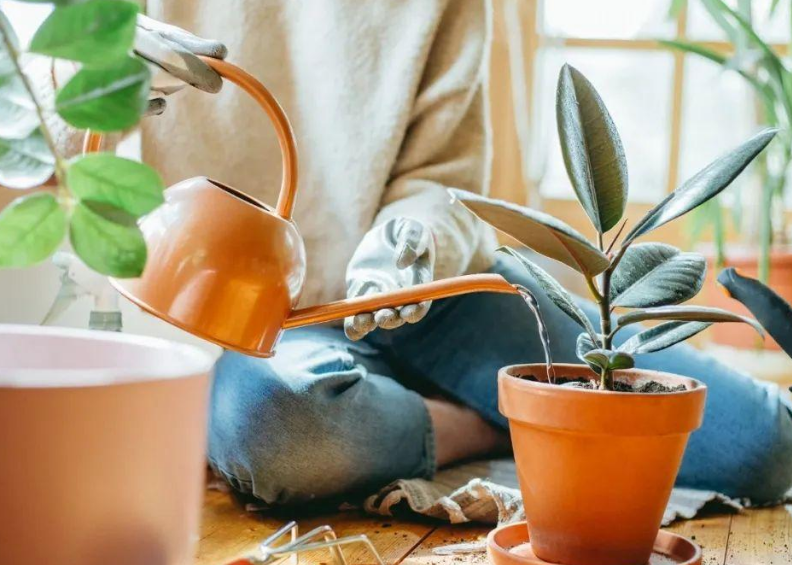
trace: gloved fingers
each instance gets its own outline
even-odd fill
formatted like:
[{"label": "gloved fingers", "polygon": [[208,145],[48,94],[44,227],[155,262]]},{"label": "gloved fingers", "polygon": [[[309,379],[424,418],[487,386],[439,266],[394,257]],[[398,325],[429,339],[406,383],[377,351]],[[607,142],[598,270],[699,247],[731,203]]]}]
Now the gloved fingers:
[{"label": "gloved fingers", "polygon": [[396,227],[395,242],[395,250],[396,264],[399,269],[403,269],[413,264],[422,256],[426,253],[430,246],[431,233],[424,226],[421,222],[410,218],[403,218],[398,223]]},{"label": "gloved fingers", "polygon": [[216,40],[203,38],[195,35],[179,27],[161,22],[139,13],[137,21],[138,27],[148,31],[154,32],[168,40],[181,46],[194,54],[206,56],[219,59],[224,59],[227,55],[227,47],[221,42]]},{"label": "gloved fingers", "polygon": [[165,111],[166,107],[166,99],[157,97],[155,98],[149,99],[147,108],[143,115],[147,117],[152,116],[160,115]]},{"label": "gloved fingers", "polygon": [[345,318],[344,325],[344,330],[347,338],[353,341],[357,341],[361,339],[376,328],[377,326],[372,313],[365,313]]},{"label": "gloved fingers", "polygon": [[400,312],[399,312],[401,319],[408,323],[413,324],[418,322],[424,318],[428,312],[431,305],[431,301],[425,301],[420,303],[407,305],[401,308]]},{"label": "gloved fingers", "polygon": [[[211,93],[217,93],[222,87],[222,77],[192,52],[182,46],[163,37],[154,32],[138,27],[135,39],[135,51],[140,57],[162,69],[175,78],[198,89]],[[160,89],[165,90],[173,86],[169,85]],[[154,87],[158,88],[155,83]]]},{"label": "gloved fingers", "polygon": [[398,328],[404,324],[405,320],[402,319],[398,310],[391,308],[383,308],[374,313],[374,319],[377,326],[383,329],[389,330]]}]

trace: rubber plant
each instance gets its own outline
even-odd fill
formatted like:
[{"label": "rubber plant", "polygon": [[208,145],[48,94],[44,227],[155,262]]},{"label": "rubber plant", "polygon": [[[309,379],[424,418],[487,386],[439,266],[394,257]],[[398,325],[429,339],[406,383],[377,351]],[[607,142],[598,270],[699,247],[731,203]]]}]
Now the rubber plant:
[{"label": "rubber plant", "polygon": [[[760,35],[753,24],[753,7],[750,0],[739,0],[733,8],[722,0],[699,0],[712,22],[723,31],[732,48],[732,53],[723,53],[704,44],[686,40],[661,40],[660,44],[704,59],[720,66],[724,71],[735,72],[742,77],[755,93],[760,121],[780,129],[777,141],[759,161],[762,180],[760,204],[758,211],[756,239],[760,249],[759,278],[766,282],[770,271],[770,257],[772,246],[788,243],[785,198],[788,187],[787,176],[792,165],[792,135],[789,128],[792,123],[792,72],[789,67],[789,58],[778,54]],[[697,213],[692,226],[693,239],[698,239],[704,227],[711,224],[713,228],[718,263],[722,265],[725,259],[725,223],[720,205],[715,200]],[[675,0],[670,13],[674,16],[686,8],[687,0]],[[732,206],[734,214],[734,226],[739,230],[741,226],[741,206]],[[778,0],[773,0],[770,6],[771,17],[778,4]]]},{"label": "rubber plant", "polygon": [[[599,306],[600,324],[597,330],[565,288],[542,268],[511,247],[499,249],[517,258],[553,302],[585,330],[577,337],[577,356],[599,374],[599,389],[613,390],[612,371],[634,367],[634,355],[659,351],[689,338],[716,322],[737,322],[750,324],[761,333],[761,327],[755,320],[716,308],[680,305],[698,294],[705,278],[706,262],[701,255],[680,250],[664,243],[636,242],[640,237],[702,205],[723,191],[777,134],[775,129],[762,131],[732,151],[715,160],[672,192],[625,232],[628,220],[622,219],[628,196],[628,174],[624,150],[618,132],[604,103],[591,83],[573,67],[566,65],[561,70],[557,88],[556,112],[558,129],[565,166],[578,200],[596,232],[595,241],[591,241],[567,224],[547,214],[514,204],[459,190],[452,190],[452,195],[481,219],[528,247],[575,270],[584,278],[591,295]],[[662,323],[640,332],[616,347],[614,339],[619,331],[630,325],[647,321]],[[633,309],[617,318],[613,315],[616,308]]]},{"label": "rubber plant", "polygon": [[[57,249],[68,234],[74,250],[88,266],[101,273],[118,277],[134,277],[142,272],[146,259],[146,246],[135,220],[163,202],[163,183],[158,173],[147,165],[106,153],[96,153],[67,159],[59,153],[46,119],[54,111],[72,127],[106,132],[122,131],[134,126],[145,112],[150,86],[150,72],[147,66],[133,51],[138,4],[123,0],[57,0],[51,13],[35,32],[26,53],[22,53],[19,42],[8,19],[0,11],[0,31],[2,38],[0,53],[0,185],[22,191],[39,187],[54,177],[54,188],[47,187],[18,197],[0,213],[0,267],[24,267],[43,261]],[[53,107],[45,107],[23,67],[22,58],[38,56],[74,61],[80,69],[56,94]]]}]

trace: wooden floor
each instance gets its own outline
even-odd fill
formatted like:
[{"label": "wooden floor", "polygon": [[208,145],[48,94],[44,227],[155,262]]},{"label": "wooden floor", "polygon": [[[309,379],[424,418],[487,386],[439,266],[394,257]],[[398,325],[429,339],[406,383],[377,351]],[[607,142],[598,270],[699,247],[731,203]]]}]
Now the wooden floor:
[{"label": "wooden floor", "polygon": [[[752,510],[738,514],[709,516],[698,520],[680,522],[669,529],[694,539],[704,550],[704,565],[792,565],[792,505],[772,509]],[[439,556],[432,553],[434,547],[479,539],[485,536],[490,527],[476,525],[452,526],[426,520],[404,520],[376,518],[352,511],[298,519],[302,532],[321,524],[331,524],[339,536],[366,533],[388,565],[458,565],[486,563],[485,555],[467,555]],[[202,531],[197,560],[198,565],[223,565],[252,552],[258,542],[273,532],[287,520],[289,516],[270,517],[246,512],[243,506],[226,493],[208,490],[203,514]],[[350,563],[370,564],[375,561],[357,545],[345,550]],[[326,552],[302,556],[301,564],[328,564],[332,561]]]}]

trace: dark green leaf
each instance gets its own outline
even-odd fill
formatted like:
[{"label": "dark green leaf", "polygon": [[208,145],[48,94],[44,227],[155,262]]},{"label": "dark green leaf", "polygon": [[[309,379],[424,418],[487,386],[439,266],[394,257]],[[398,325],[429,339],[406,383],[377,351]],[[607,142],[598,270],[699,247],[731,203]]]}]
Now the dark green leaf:
[{"label": "dark green leaf", "polygon": [[80,129],[91,129],[99,131],[117,131],[126,129],[136,124],[143,114],[147,106],[150,86],[150,72],[146,65],[137,58],[129,57],[111,68],[103,69],[81,69],[59,92],[56,99],[56,111],[68,123]]},{"label": "dark green leaf", "polygon": [[37,263],[49,257],[59,246],[66,232],[66,216],[53,195],[48,193],[38,193],[18,198],[0,212],[0,267],[26,267]]},{"label": "dark green leaf", "polygon": [[610,263],[607,257],[570,226],[549,215],[507,202],[489,198],[463,190],[449,189],[451,194],[482,220],[541,254],[561,262],[590,277],[596,276],[607,268]]},{"label": "dark green leaf", "polygon": [[717,280],[726,290],[731,297],[746,306],[772,337],[791,358],[792,356],[792,307],[783,299],[771,289],[759,281],[739,274],[734,268],[729,268],[720,273]]},{"label": "dark green leaf", "polygon": [[40,131],[36,130],[31,135],[24,139],[0,139],[0,185],[17,189],[26,189],[40,186],[50,178],[54,171],[55,160],[48,147]]},{"label": "dark green leaf", "polygon": [[156,171],[143,163],[119,157],[109,153],[93,153],[76,158],[69,167],[67,174],[67,186],[79,199],[110,204],[127,212],[135,217],[139,217],[151,211],[163,202],[164,183]]},{"label": "dark green leaf", "polygon": [[649,320],[664,320],[710,322],[730,322],[745,323],[751,325],[760,335],[764,335],[762,328],[756,321],[750,318],[738,315],[728,311],[716,308],[695,306],[667,306],[656,308],[638,310],[625,314],[618,319],[617,330],[627,325]]},{"label": "dark green leaf", "polygon": [[123,58],[131,51],[136,28],[136,20],[139,9],[137,4],[124,0],[91,0],[55,9],[39,28],[30,42],[30,51],[49,56],[76,61],[93,66],[103,66]]},{"label": "dark green leaf", "polygon": [[72,217],[70,229],[70,240],[76,252],[87,265],[99,273],[120,278],[136,277],[141,274],[145,265],[147,253],[143,235],[135,223],[134,217],[120,209],[108,204],[81,200],[75,207]]},{"label": "dark green leaf", "polygon": [[558,131],[566,169],[579,201],[599,233],[607,232],[619,222],[625,209],[628,189],[626,159],[619,135],[608,111],[594,87],[578,70],[565,64],[560,73],[557,90],[556,108]]},{"label": "dark green leaf", "polygon": [[534,278],[542,289],[552,302],[571,318],[583,327],[591,335],[592,339],[596,337],[596,332],[593,326],[580,307],[574,301],[571,295],[551,276],[537,265],[526,258],[521,254],[508,247],[500,247],[498,251],[504,252],[512,256],[518,260]]},{"label": "dark green leaf", "polygon": [[640,308],[677,304],[693,298],[701,289],[706,273],[706,260],[698,253],[683,253],[672,246],[660,243],[643,243],[630,246],[612,275],[610,296],[613,306]]},{"label": "dark green leaf", "polygon": [[757,155],[763,150],[776,134],[776,129],[766,129],[729,153],[718,158],[670,194],[637,223],[625,238],[625,244],[659,227],[694,209],[718,194],[730,184]]},{"label": "dark green leaf", "polygon": [[655,352],[669,347],[685,340],[697,334],[713,324],[709,322],[687,322],[674,321],[663,323],[643,331],[626,340],[617,350],[634,355]]},{"label": "dark green leaf", "polygon": [[605,370],[611,370],[628,369],[634,367],[634,360],[631,355],[620,351],[607,350],[603,349],[594,349],[584,354],[584,361],[594,368]]},{"label": "dark green leaf", "polygon": [[583,362],[587,363],[595,372],[599,372],[600,367],[589,363],[585,360],[585,355],[591,351],[601,348],[603,341],[603,337],[601,334],[597,334],[598,341],[596,342],[592,340],[592,336],[584,331],[583,333],[579,334],[576,343],[576,356]]}]

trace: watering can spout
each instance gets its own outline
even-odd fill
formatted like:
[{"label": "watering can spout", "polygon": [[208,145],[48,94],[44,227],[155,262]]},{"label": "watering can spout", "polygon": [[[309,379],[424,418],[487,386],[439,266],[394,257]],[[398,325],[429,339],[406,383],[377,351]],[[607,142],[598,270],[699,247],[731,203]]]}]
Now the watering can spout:
[{"label": "watering can spout", "polygon": [[[305,281],[306,257],[303,241],[292,218],[297,182],[297,153],[293,134],[285,113],[265,87],[251,75],[226,61],[204,58],[221,76],[235,83],[255,99],[268,115],[278,137],[282,158],[283,179],[277,204],[273,209],[242,191],[205,177],[186,180],[166,190],[164,204],[141,219],[139,225],[147,245],[148,257],[143,274],[137,279],[110,280],[116,290],[146,311],[188,332],[232,350],[259,357],[271,357],[282,330],[337,320],[361,313],[475,292],[518,293],[516,288],[498,274],[478,274],[440,280],[387,293],[358,297],[295,310]],[[85,152],[97,151],[101,145],[101,136],[88,133]]]},{"label": "watering can spout", "polygon": [[380,294],[369,295],[293,310],[284,322],[283,329],[288,329],[338,320],[350,316],[389,307],[398,307],[414,303],[445,298],[478,292],[488,292],[510,294],[518,294],[517,288],[505,280],[502,276],[494,274],[479,274],[477,275],[468,275],[435,281]]}]

